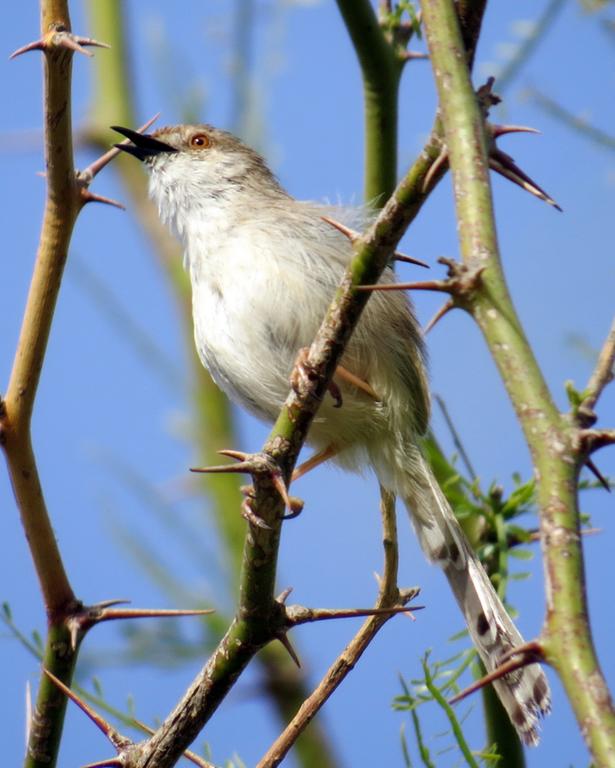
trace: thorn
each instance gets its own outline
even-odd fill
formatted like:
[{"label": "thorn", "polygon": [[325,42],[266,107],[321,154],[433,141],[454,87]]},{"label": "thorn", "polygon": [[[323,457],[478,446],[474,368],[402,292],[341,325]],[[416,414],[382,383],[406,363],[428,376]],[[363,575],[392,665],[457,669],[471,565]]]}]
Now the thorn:
[{"label": "thorn", "polygon": [[285,483],[283,479],[279,473],[276,472],[272,474],[272,482],[278,493],[282,499],[285,505],[286,509],[291,510],[291,500]]},{"label": "thorn", "polygon": [[549,204],[561,212],[562,208],[535,182],[516,165],[511,157],[499,149],[496,148],[491,151],[489,158],[489,165],[495,171],[538,198]]},{"label": "thorn", "polygon": [[512,648],[500,657],[498,667],[490,673],[487,674],[450,699],[448,703],[452,705],[457,703],[472,693],[490,683],[503,677],[511,672],[534,663],[540,663],[544,658],[544,653],[542,647],[538,641],[534,640]]},{"label": "thorn", "polygon": [[351,372],[341,365],[338,365],[334,375],[338,376],[343,380],[361,390],[377,402],[381,401],[374,389],[365,381]]},{"label": "thorn", "polygon": [[82,44],[78,42],[77,38],[67,34],[63,34],[59,41],[55,44],[59,47],[63,47],[68,49],[82,54],[89,58],[93,58],[93,54],[85,49]]},{"label": "thorn", "polygon": [[81,191],[82,198],[85,204],[92,202],[96,202],[106,204],[118,208],[122,210],[126,210],[126,207],[121,203],[111,198],[94,193],[84,187]]},{"label": "thorn", "polygon": [[602,474],[596,465],[591,458],[586,458],[585,465],[594,475],[607,492],[611,493],[611,487],[608,481]]},{"label": "thorn", "polygon": [[97,620],[99,622],[122,619],[147,618],[167,618],[209,615],[216,612],[214,609],[123,609],[118,610],[104,610]]},{"label": "thorn", "polygon": [[443,145],[439,155],[431,166],[424,178],[421,193],[426,194],[434,178],[448,161],[448,149]]},{"label": "thorn", "polygon": [[433,328],[448,312],[454,308],[455,304],[453,298],[447,300],[428,322],[425,326],[423,330],[423,334],[427,335]]},{"label": "thorn", "polygon": [[430,265],[426,262],[406,255],[399,252],[395,252],[393,256],[393,260],[408,263],[430,269]]},{"label": "thorn", "polygon": [[95,40],[96,39],[80,36],[76,36],[75,39],[80,45],[84,46],[88,46],[97,47],[105,49],[111,49],[111,45],[106,43]]},{"label": "thorn", "polygon": [[85,713],[88,717],[117,749],[123,748],[132,742],[117,731],[80,697],[47,669],[43,668],[44,674],[51,679],[54,684]]},{"label": "thorn", "polygon": [[425,606],[416,606],[408,607],[404,605],[397,605],[388,607],[359,608],[355,609],[308,609],[301,606],[289,606],[287,609],[287,621],[290,626],[294,626],[312,622],[351,618],[359,618],[372,616],[385,615],[406,614],[415,621],[412,611],[423,610]]},{"label": "thorn", "polygon": [[102,609],[109,608],[118,605],[123,605],[132,603],[130,599],[110,599],[97,603],[91,607]]},{"label": "thorn", "polygon": [[21,47],[16,50],[9,56],[9,60],[12,60],[25,53],[36,50],[44,50],[45,44],[42,40],[38,40],[27,44]]},{"label": "thorn", "polygon": [[321,219],[339,231],[343,234],[349,239],[351,243],[354,243],[360,235],[356,231],[351,229],[343,224],[327,216],[322,216]]},{"label": "thorn", "polygon": [[283,501],[288,512],[281,518],[284,520],[288,520],[296,518],[302,511],[304,506],[304,502],[296,497],[292,497],[288,493],[287,487],[282,477],[281,473],[274,471],[271,476],[272,482]]},{"label": "thorn", "polygon": [[501,655],[499,661],[501,663],[521,654],[527,657],[532,657],[535,661],[529,663],[541,662],[544,658],[544,653],[541,644],[536,640],[531,640],[513,648]]},{"label": "thorn", "polygon": [[106,760],[98,761],[81,766],[81,768],[102,768],[105,766],[123,766],[124,762],[120,757],[116,757]]},{"label": "thorn", "polygon": [[429,54],[425,53],[417,52],[406,50],[400,55],[400,59],[405,62],[415,60],[425,60],[429,59]]},{"label": "thorn", "polygon": [[301,664],[297,654],[294,649],[286,633],[282,633],[278,635],[277,634],[277,638],[287,651],[293,661],[296,665],[298,669],[301,669]]},{"label": "thorn", "polygon": [[512,133],[523,133],[541,134],[541,131],[532,127],[517,125],[505,125],[488,123],[487,128],[491,133],[494,138],[495,138]]},{"label": "thorn", "polygon": [[[327,216],[321,216],[321,219],[332,226],[343,234],[353,243],[361,237],[360,233],[333,219]],[[402,261],[426,268],[430,268],[429,264],[423,261],[398,252],[395,252],[392,259]]]},{"label": "thorn", "polygon": [[77,621],[73,621],[69,620],[68,626],[70,637],[70,645],[72,653],[76,653],[80,637],[82,630],[81,624]]},{"label": "thorn", "polygon": [[245,460],[250,456],[247,453],[235,450],[227,449],[222,449],[217,452],[218,454],[234,458],[238,460]]},{"label": "thorn", "polygon": [[285,604],[289,596],[293,592],[293,587],[287,587],[275,598],[276,602],[277,602],[283,605]]},{"label": "thorn", "polygon": [[91,58],[93,54],[86,50],[85,46],[105,48],[109,50],[110,46],[108,44],[97,41],[91,38],[76,35],[64,30],[59,30],[52,35],[53,44],[59,47],[63,47]]},{"label": "thorn", "polygon": [[32,726],[33,709],[32,704],[32,695],[30,681],[27,679],[25,690],[25,720],[26,728],[25,737],[26,745],[29,743]]},{"label": "thorn", "polygon": [[[235,464],[217,465],[206,467],[196,467],[190,468],[190,471],[194,473],[235,473],[250,474],[254,469],[253,464],[249,461],[241,461]],[[222,450],[217,452],[226,455]]]},{"label": "thorn", "polygon": [[[256,475],[268,476],[283,501],[288,513],[281,519],[291,519],[299,515],[304,505],[302,500],[290,496],[281,471],[275,459],[271,456],[265,453],[250,454],[240,451],[228,449],[218,450],[219,454],[236,459],[238,463],[230,465],[224,465],[201,468],[192,468],[191,471],[199,473],[215,473],[238,472]],[[253,512],[251,498],[246,498],[242,504],[242,516],[252,524],[265,529],[271,528]]]},{"label": "thorn", "polygon": [[442,292],[449,292],[448,288],[443,281],[434,280],[432,281],[421,281],[406,283],[383,283],[368,285],[358,285],[354,286],[356,291],[370,291],[374,292],[381,291],[412,290],[428,290]]}]

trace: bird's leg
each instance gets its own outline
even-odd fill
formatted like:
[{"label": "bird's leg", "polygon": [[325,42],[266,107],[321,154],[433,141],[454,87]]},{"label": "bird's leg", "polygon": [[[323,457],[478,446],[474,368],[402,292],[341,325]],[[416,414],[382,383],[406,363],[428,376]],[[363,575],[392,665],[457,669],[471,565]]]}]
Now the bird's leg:
[{"label": "bird's leg", "polygon": [[333,457],[338,453],[338,449],[332,444],[313,455],[294,470],[291,480],[292,483],[304,475],[321,464]]},{"label": "bird's leg", "polygon": [[360,378],[344,367],[339,364],[336,369],[335,375],[347,383],[359,389],[377,401],[380,399],[374,389],[370,385],[369,383]]}]

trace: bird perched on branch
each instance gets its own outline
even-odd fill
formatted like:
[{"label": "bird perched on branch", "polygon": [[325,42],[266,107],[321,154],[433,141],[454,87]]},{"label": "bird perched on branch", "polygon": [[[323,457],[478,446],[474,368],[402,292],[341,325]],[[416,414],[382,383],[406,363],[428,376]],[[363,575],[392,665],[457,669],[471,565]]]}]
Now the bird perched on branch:
[{"label": "bird perched on branch", "polygon": [[[289,379],[299,352],[311,343],[353,254],[350,240],[324,219],[332,209],[294,199],[282,188],[261,157],[230,134],[207,125],[179,125],[144,135],[126,128],[114,128],[133,142],[117,146],[144,162],[150,172],[150,194],[158,206],[161,218],[181,238],[192,285],[194,327],[197,352],[216,383],[233,399],[263,419],[275,420],[288,394]],[[335,379],[342,395],[342,406],[332,398],[324,398],[307,439],[318,449],[317,460],[329,458],[352,470],[371,465],[382,486],[403,499],[426,557],[442,569],[467,622],[468,630],[489,673],[497,668],[501,658],[524,643],[459,524],[421,451],[421,440],[427,429],[430,405],[422,336],[407,295],[400,291],[373,293],[339,363]],[[537,717],[550,709],[550,695],[546,678],[538,664],[531,664],[494,682],[495,689],[524,743],[537,744]],[[394,283],[394,273],[387,268],[381,280]]]}]

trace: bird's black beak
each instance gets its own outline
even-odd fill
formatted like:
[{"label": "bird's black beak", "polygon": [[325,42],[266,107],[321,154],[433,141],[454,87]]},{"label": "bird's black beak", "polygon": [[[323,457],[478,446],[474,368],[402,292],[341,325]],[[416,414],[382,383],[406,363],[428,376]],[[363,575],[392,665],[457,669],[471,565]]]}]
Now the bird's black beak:
[{"label": "bird's black beak", "polygon": [[111,126],[111,129],[121,134],[132,141],[132,144],[115,144],[114,146],[119,149],[132,155],[142,161],[162,153],[174,153],[178,151],[175,148],[147,134],[141,134],[134,130],[119,126]]}]

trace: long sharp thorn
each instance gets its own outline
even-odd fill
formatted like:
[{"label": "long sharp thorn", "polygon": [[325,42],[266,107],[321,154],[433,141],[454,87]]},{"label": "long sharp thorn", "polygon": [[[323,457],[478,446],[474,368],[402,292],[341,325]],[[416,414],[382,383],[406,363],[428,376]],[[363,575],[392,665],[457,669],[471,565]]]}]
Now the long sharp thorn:
[{"label": "long sharp thorn", "polygon": [[104,609],[113,607],[117,605],[123,605],[130,604],[131,600],[129,599],[110,599],[108,600],[102,601],[92,606],[95,609]]},{"label": "long sharp thorn", "polygon": [[453,299],[449,299],[434,315],[425,326],[423,330],[423,334],[425,335],[430,332],[433,328],[448,312],[454,308],[454,303]]},{"label": "long sharp thorn", "polygon": [[25,698],[25,737],[26,745],[29,743],[32,725],[32,717],[33,713],[32,700],[31,686],[29,681],[26,681]]},{"label": "long sharp thorn", "polygon": [[376,401],[381,401],[374,389],[369,384],[369,383],[357,376],[343,366],[338,365],[334,374],[343,380],[361,390]]},{"label": "long sharp thorn", "polygon": [[88,46],[97,47],[105,49],[110,49],[111,47],[109,44],[102,42],[96,40],[88,37],[77,36],[73,39],[75,39],[77,43],[83,46]]},{"label": "long sharp thorn", "polygon": [[410,51],[408,50],[403,53],[401,57],[402,61],[421,60],[425,60],[429,59],[429,54],[420,52]]},{"label": "long sharp thorn", "polygon": [[81,194],[84,201],[84,203],[96,202],[112,206],[120,209],[121,210],[126,210],[126,207],[121,203],[111,198],[107,197],[94,193],[89,190],[84,189]]},{"label": "long sharp thorn", "polygon": [[385,291],[408,290],[429,290],[441,292],[448,291],[441,281],[419,281],[408,283],[384,283],[364,285],[358,285],[354,286],[356,291]]},{"label": "long sharp thorn", "polygon": [[119,742],[118,739],[123,742],[127,742],[124,738],[119,736],[118,732],[91,707],[80,697],[47,669],[43,668],[44,674],[51,679],[56,686],[60,690],[84,712],[87,716],[116,747]]},{"label": "long sharp thorn", "polygon": [[114,767],[115,766],[123,766],[123,762],[121,758],[116,757],[106,760],[98,761],[81,766],[81,768],[103,768],[106,766]]},{"label": "long sharp thorn", "polygon": [[283,633],[279,635],[278,634],[277,638],[287,651],[294,663],[296,664],[297,668],[301,669],[301,664],[299,658],[292,645],[286,633]]},{"label": "long sharp thorn", "polygon": [[585,460],[585,464],[587,467],[597,479],[607,492],[611,493],[611,487],[608,481],[602,474],[592,459],[588,458]]},{"label": "long sharp thorn", "polygon": [[542,132],[532,127],[519,125],[512,125],[490,124],[489,128],[492,134],[495,138],[512,133],[526,133],[539,134]]},{"label": "long sharp thorn", "polygon": [[422,188],[422,192],[425,194],[429,188],[433,179],[441,169],[448,161],[448,151],[444,146],[439,155],[431,166],[424,178]]},{"label": "long sharp thorn", "polygon": [[[353,243],[360,237],[360,233],[333,219],[327,216],[322,216],[321,219],[328,223],[343,234]],[[401,261],[429,269],[430,265],[424,261],[416,258],[405,255],[396,251],[392,258],[395,260]]]},{"label": "long sharp thorn", "polygon": [[250,474],[254,468],[252,462],[239,462],[235,464],[221,465],[217,465],[209,467],[201,467],[203,468],[196,467],[190,468],[190,471],[194,473],[239,473]]},{"label": "long sharp thorn", "polygon": [[142,618],[167,618],[195,616],[202,616],[214,613],[214,609],[110,609],[103,611],[98,620],[99,622],[112,620]]},{"label": "long sharp thorn", "polygon": [[89,58],[93,57],[92,53],[86,50],[77,40],[77,39],[70,35],[65,33],[56,44],[60,46],[74,51],[82,54]]},{"label": "long sharp thorn", "polygon": [[351,229],[345,225],[327,216],[321,216],[322,220],[329,224],[336,229],[346,236],[352,244],[356,240],[359,235],[356,231]]},{"label": "long sharp thorn", "polygon": [[[482,677],[453,697],[447,702],[451,705],[455,704],[464,699],[472,693],[516,670],[537,662],[531,655],[522,653],[515,653],[514,656],[507,661],[501,664],[492,672]],[[518,655],[520,658],[513,658]]]},{"label": "long sharp thorn", "polygon": [[393,256],[393,260],[408,263],[430,269],[430,265],[426,262],[416,258],[412,257],[406,255],[396,251]]},{"label": "long sharp thorn", "polygon": [[286,485],[281,475],[275,473],[271,475],[273,484],[284,503],[285,507],[289,512],[292,511],[291,502]]},{"label": "long sharp thorn", "polygon": [[217,452],[218,454],[232,458],[242,461],[246,459],[247,453],[235,450],[227,449],[222,449]]},{"label": "long sharp thorn", "polygon": [[16,58],[24,53],[36,50],[41,50],[41,51],[45,49],[45,42],[42,40],[36,40],[21,47],[16,50],[9,56],[9,61]]},{"label": "long sharp thorn", "polygon": [[561,213],[562,209],[552,197],[517,166],[510,156],[498,149],[492,151],[489,158],[489,164],[492,169],[501,175],[536,197],[551,205]]}]

